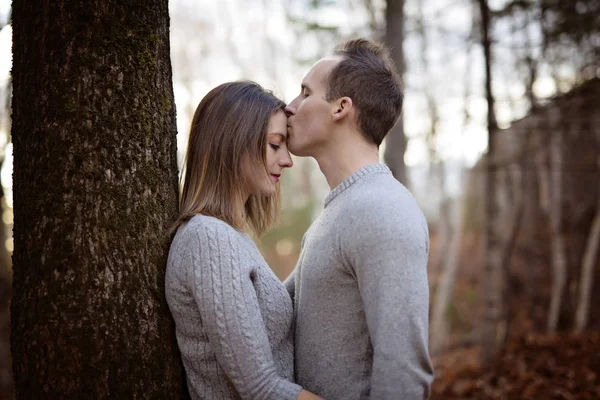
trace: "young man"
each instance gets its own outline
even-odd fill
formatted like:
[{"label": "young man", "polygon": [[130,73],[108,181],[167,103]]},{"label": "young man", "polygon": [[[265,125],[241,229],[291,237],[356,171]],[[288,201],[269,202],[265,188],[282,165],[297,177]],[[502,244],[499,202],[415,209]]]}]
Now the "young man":
[{"label": "young man", "polygon": [[332,190],[326,198],[323,212],[306,233],[297,267],[285,283],[294,301],[296,320],[295,343],[296,376],[298,384],[328,400],[394,399],[423,399],[429,396],[433,373],[428,350],[428,316],[429,294],[426,270],[429,242],[426,220],[412,196],[383,163],[379,164],[378,147],[400,115],[403,96],[399,77],[386,49],[363,38],[344,43],[336,48],[333,55],[316,63],[303,80],[300,95],[287,106],[289,150],[297,156],[311,156],[316,159]]}]

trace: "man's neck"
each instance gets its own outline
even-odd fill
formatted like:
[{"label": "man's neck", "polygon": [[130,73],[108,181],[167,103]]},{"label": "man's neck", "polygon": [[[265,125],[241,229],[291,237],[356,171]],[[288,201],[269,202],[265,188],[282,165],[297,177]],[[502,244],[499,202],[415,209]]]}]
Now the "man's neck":
[{"label": "man's neck", "polygon": [[321,171],[325,176],[331,191],[347,178],[363,167],[370,165],[379,163],[379,154],[377,146],[361,140],[354,141],[346,141],[343,145],[340,141],[336,143],[335,148],[324,148],[322,152],[314,156],[319,165]]}]

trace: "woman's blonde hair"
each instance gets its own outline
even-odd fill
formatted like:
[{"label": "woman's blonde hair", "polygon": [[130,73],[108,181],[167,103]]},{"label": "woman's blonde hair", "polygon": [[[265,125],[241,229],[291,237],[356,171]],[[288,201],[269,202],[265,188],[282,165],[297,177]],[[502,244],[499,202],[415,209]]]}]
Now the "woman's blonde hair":
[{"label": "woman's blonde hair", "polygon": [[279,188],[274,196],[263,196],[251,195],[246,202],[242,204],[243,191],[247,189],[242,160],[245,154],[251,158],[253,165],[263,165],[266,172],[266,136],[271,116],[277,111],[284,109],[285,104],[271,93],[256,83],[248,81],[241,81],[222,84],[211,90],[202,100],[196,110],[191,126],[185,163],[183,192],[180,199],[179,216],[171,231],[176,232],[177,228],[197,214],[211,216],[222,220],[239,230],[244,230],[247,226],[259,236],[276,221],[280,206],[280,193]]}]

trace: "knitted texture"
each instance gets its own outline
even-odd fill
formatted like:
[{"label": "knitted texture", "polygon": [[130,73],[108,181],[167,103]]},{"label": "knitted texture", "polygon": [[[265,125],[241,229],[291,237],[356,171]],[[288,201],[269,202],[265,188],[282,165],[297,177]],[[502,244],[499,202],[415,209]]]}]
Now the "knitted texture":
[{"label": "knitted texture", "polygon": [[323,213],[311,226],[304,238],[299,263],[285,283],[294,299],[296,318],[295,338],[296,376],[299,385],[329,400],[400,399],[407,400],[428,398],[433,375],[428,349],[428,314],[429,296],[427,269],[429,240],[426,220],[412,196],[392,175],[388,167],[382,164],[363,167],[338,185],[326,198]]},{"label": "knitted texture", "polygon": [[293,383],[293,357],[292,302],[284,287],[268,266],[250,237],[215,218],[197,215],[179,229],[171,245],[167,266],[165,287],[167,301],[176,325],[176,335],[186,373],[188,388],[193,399],[246,399],[277,400],[296,399],[301,387]]}]

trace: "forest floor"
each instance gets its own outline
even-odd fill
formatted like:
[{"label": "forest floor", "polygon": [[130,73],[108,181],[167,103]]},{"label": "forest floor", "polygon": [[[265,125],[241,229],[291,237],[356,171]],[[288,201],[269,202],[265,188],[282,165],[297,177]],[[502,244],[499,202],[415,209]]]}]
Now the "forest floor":
[{"label": "forest floor", "polygon": [[577,399],[600,399],[600,331],[577,334],[546,335],[530,334],[507,343],[490,366],[482,368],[479,363],[479,347],[473,347],[460,349],[442,354],[434,359],[436,378],[433,383],[431,400],[520,399],[526,400]]}]

